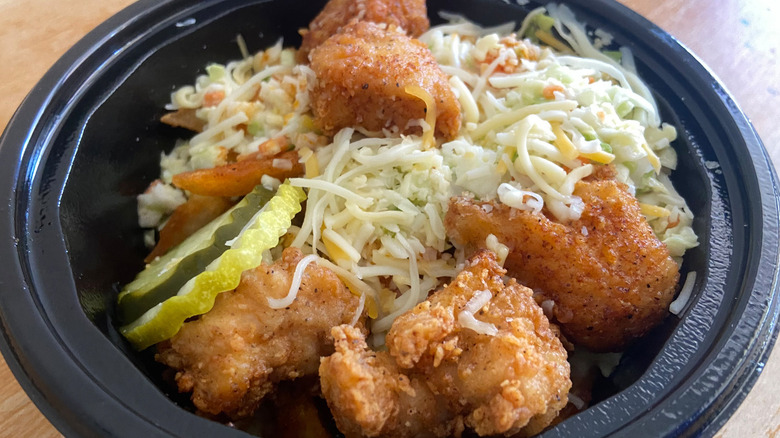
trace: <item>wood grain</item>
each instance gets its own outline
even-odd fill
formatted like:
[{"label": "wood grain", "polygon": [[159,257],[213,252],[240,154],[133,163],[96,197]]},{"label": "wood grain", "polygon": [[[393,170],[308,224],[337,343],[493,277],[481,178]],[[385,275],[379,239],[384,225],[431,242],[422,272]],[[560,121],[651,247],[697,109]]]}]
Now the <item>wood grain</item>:
[{"label": "wood grain", "polygon": [[[700,57],[724,83],[753,122],[775,163],[780,162],[780,71],[777,51],[780,47],[780,7],[772,0],[620,0],[626,5],[667,30]],[[73,44],[94,27],[133,1],[131,0],[83,0],[76,2],[53,0],[0,0],[0,129],[4,128],[16,108],[46,70]],[[756,385],[736,413],[718,433],[718,437],[776,436],[780,430],[780,392],[774,387],[780,378],[780,347],[774,351]],[[0,360],[0,437],[27,436],[45,438],[61,436],[33,405],[13,377],[4,361]]]}]

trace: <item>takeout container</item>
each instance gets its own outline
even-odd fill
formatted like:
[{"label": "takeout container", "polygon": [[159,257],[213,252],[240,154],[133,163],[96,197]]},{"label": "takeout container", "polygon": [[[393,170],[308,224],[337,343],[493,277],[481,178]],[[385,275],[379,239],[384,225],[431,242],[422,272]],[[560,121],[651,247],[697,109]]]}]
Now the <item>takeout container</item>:
[{"label": "takeout container", "polygon": [[[173,88],[191,83],[209,62],[222,62],[240,57],[235,35],[241,34],[252,52],[283,38],[286,44],[298,44],[297,28],[305,27],[325,2],[241,0],[140,0],[106,22],[81,40],[48,72],[23,103],[0,140],[0,316],[3,334],[0,346],[11,369],[31,398],[58,429],[68,436],[243,436],[243,432],[200,418],[176,405],[183,400],[161,383],[161,370],[148,353],[136,354],[118,334],[113,316],[116,291],[142,267],[145,250],[137,223],[135,198],[158,174],[159,155],[188,133],[161,125],[158,120]],[[642,342],[629,349],[612,377],[599,383],[599,403],[544,434],[550,437],[572,436],[713,434],[736,408],[758,376],[773,344],[779,307],[775,289],[778,273],[778,190],[775,172],[755,131],[724,88],[697,59],[669,35],[628,9],[608,0],[566,0],[580,20],[614,34],[615,42],[633,50],[640,75],[656,95],[664,120],[677,126],[679,165],[672,178],[696,216],[694,225],[702,244],[686,254],[683,271],[698,271],[694,294],[681,319],[671,316]],[[521,5],[499,0],[430,0],[429,14],[435,23],[440,10],[458,12],[484,25],[520,20],[536,3]]]}]

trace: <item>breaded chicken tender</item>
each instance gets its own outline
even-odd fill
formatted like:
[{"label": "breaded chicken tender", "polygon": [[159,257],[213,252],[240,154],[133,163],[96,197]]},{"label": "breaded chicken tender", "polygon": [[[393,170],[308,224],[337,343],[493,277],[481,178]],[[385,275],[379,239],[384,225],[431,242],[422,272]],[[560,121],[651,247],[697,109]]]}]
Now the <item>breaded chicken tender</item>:
[{"label": "breaded chicken tender", "polygon": [[288,293],[296,266],[303,257],[299,249],[287,248],[278,262],[244,272],[239,286],[235,290],[218,295],[213,309],[196,320],[188,321],[171,340],[158,345],[156,360],[176,370],[175,378],[180,392],[192,392],[192,400],[197,409],[211,415],[225,414],[233,420],[251,415],[259,405],[262,398],[272,390],[277,382],[317,373],[320,357],[333,353],[333,340],[330,333],[332,327],[351,322],[360,303],[333,272],[314,263],[307,266],[296,298],[289,307],[282,309],[271,309],[268,304],[267,298],[283,298]]},{"label": "breaded chicken tender", "polygon": [[322,391],[339,429],[347,438],[358,437],[390,437],[405,438],[430,436],[441,437],[452,435],[458,425],[455,413],[448,410],[446,400],[437,398],[426,384],[425,376],[405,374],[387,352],[376,352],[369,349],[365,341],[365,334],[350,326],[344,325],[331,329],[335,342],[336,353],[322,360],[319,371]]},{"label": "breaded chicken tender", "polygon": [[310,24],[309,29],[303,32],[303,38],[299,53],[299,59],[304,63],[308,58],[308,53],[313,49],[321,44],[331,36],[337,33],[348,24],[359,21],[381,23],[402,28],[408,36],[416,37],[425,32],[429,27],[425,0],[330,0]]},{"label": "breaded chicken tender", "polygon": [[567,403],[567,394],[571,385],[566,351],[540,308],[532,298],[532,291],[511,280],[505,285],[502,278],[506,271],[498,265],[493,252],[483,251],[474,256],[451,284],[436,292],[425,301],[396,319],[386,338],[387,352],[373,352],[368,349],[361,333],[348,327],[333,328],[333,335],[336,340],[336,354],[322,360],[320,375],[323,392],[340,430],[348,437],[367,436],[405,437],[428,436],[442,437],[461,433],[466,427],[481,435],[533,435],[544,429]]},{"label": "breaded chicken tender", "polygon": [[445,220],[446,233],[456,244],[472,249],[481,246],[489,234],[493,234],[510,249],[505,265],[510,275],[535,291],[537,302],[554,301],[552,312],[564,335],[571,341],[594,351],[619,351],[632,341],[645,334],[668,314],[668,307],[673,298],[679,276],[678,267],[663,243],[659,241],[642,215],[637,201],[627,190],[626,186],[613,179],[578,182],[574,194],[582,198],[585,208],[578,220],[565,224],[554,221],[544,214],[517,210],[497,202],[477,202],[466,197],[452,198]]},{"label": "breaded chicken tender", "polygon": [[406,133],[422,133],[420,126],[411,126],[410,122],[426,118],[426,106],[423,100],[406,92],[406,86],[419,87],[431,96],[436,106],[436,134],[449,139],[454,137],[460,128],[460,107],[445,75],[428,49],[422,42],[410,38],[396,30],[389,30],[383,26],[368,22],[358,22],[345,27],[310,53],[311,66],[318,79],[311,92],[311,103],[318,125],[329,135],[345,127],[361,126],[371,131],[377,131],[394,126]]}]

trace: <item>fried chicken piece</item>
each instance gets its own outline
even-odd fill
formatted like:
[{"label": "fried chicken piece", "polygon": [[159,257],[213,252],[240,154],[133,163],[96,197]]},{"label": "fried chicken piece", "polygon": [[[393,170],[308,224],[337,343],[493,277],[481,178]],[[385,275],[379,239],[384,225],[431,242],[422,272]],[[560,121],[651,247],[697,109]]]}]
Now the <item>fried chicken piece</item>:
[{"label": "fried chicken piece", "polygon": [[365,341],[365,335],[351,326],[343,325],[332,329],[336,351],[333,355],[322,359],[319,371],[322,391],[339,429],[346,437],[381,436],[398,438],[428,436],[450,436],[457,426],[457,420],[453,412],[449,411],[444,400],[439,401],[426,384],[424,376],[406,375],[387,352],[375,352],[369,349]]},{"label": "fried chicken piece", "polygon": [[268,395],[264,400],[253,416],[238,420],[231,421],[231,426],[252,436],[261,437],[286,438],[333,438],[333,432],[335,428],[332,417],[322,396],[318,375],[314,374],[296,380],[279,382],[273,393]]},{"label": "fried chicken piece", "polygon": [[542,214],[516,210],[497,202],[479,202],[463,197],[452,199],[444,222],[448,236],[457,244],[471,249],[482,247],[488,234],[493,234],[510,249],[505,265],[510,275],[535,291],[538,302],[554,301],[553,316],[568,339],[593,351],[619,351],[633,340],[645,334],[668,314],[668,307],[673,298],[679,276],[678,267],[663,243],[659,241],[642,215],[637,201],[622,183],[608,179],[577,183],[574,194],[582,198],[585,208],[579,219],[566,224],[557,222]]},{"label": "fried chicken piece", "polygon": [[394,126],[407,133],[422,133],[420,126],[409,126],[410,122],[425,118],[426,106],[423,100],[408,93],[406,87],[419,87],[431,96],[436,106],[436,135],[453,138],[460,128],[460,107],[445,75],[428,49],[422,42],[410,38],[397,31],[369,22],[360,22],[347,26],[311,52],[311,66],[318,78],[317,83],[311,91],[312,106],[318,125],[329,135],[344,127],[361,126],[371,131],[375,131]]},{"label": "fried chicken piece", "polygon": [[429,27],[425,0],[330,0],[310,24],[309,29],[302,32],[303,38],[298,54],[299,60],[306,63],[310,51],[321,44],[331,36],[339,32],[345,26],[353,22],[362,21],[386,24],[402,28],[408,36],[416,37],[425,32]]},{"label": "fried chicken piece", "polygon": [[[497,264],[495,255],[487,250],[476,253],[453,282],[410,311],[397,318],[387,336],[386,342],[390,353],[401,367],[424,373],[430,382],[435,382],[435,393],[446,398],[454,405],[462,405],[465,424],[481,435],[513,434],[523,429],[525,433],[534,434],[542,430],[566,403],[566,395],[571,385],[566,352],[540,307],[533,299],[531,290],[511,280],[505,285],[502,278],[507,272]],[[464,326],[464,311],[469,304],[478,301],[481,295],[489,297],[489,302],[473,313],[479,322],[495,326],[496,335],[482,334]]]},{"label": "fried chicken piece", "polygon": [[285,309],[270,309],[267,298],[283,298],[288,293],[295,268],[302,257],[300,250],[288,247],[284,252],[281,260],[243,273],[239,286],[235,290],[218,295],[213,309],[196,320],[188,321],[171,340],[158,345],[156,360],[175,369],[179,392],[192,392],[192,401],[199,410],[212,415],[223,413],[232,419],[250,416],[259,405],[262,398],[272,390],[277,382],[317,373],[320,357],[333,353],[333,340],[330,334],[331,327],[351,322],[358,307],[358,300],[333,272],[314,263],[307,265],[296,299]]},{"label": "fried chicken piece", "polygon": [[[349,328],[333,328],[337,353],[321,361],[320,374],[323,391],[339,428],[347,436],[430,436],[441,437],[459,434],[466,426],[480,435],[513,434],[530,435],[540,432],[566,404],[568,391],[571,385],[566,352],[540,308],[532,298],[532,291],[511,280],[505,285],[502,278],[506,272],[497,264],[493,252],[483,251],[474,256],[453,282],[395,320],[386,338],[388,352],[375,352],[368,350],[361,334]],[[485,301],[480,309],[473,309],[479,325],[493,326],[494,334],[476,332],[461,313],[481,299]]]}]

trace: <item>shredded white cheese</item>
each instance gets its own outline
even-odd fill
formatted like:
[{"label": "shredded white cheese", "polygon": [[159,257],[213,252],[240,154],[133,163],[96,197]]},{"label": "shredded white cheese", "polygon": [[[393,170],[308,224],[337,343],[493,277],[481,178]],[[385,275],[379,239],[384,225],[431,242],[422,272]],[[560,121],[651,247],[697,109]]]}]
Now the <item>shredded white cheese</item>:
[{"label": "shredded white cheese", "polygon": [[497,237],[493,234],[489,234],[486,240],[486,248],[490,250],[496,254],[498,263],[503,266],[506,259],[509,253],[509,248],[505,245],[503,243],[499,242]]},{"label": "shredded white cheese", "polygon": [[555,303],[553,300],[544,300],[540,305],[545,315],[546,316],[551,319],[554,315],[553,316],[553,311]]},{"label": "shredded white cheese", "polygon": [[[308,91],[317,79],[309,66],[295,64],[292,49],[283,49],[281,42],[257,55],[224,65],[212,64],[192,85],[173,92],[169,109],[190,108],[205,122],[204,131],[161,158],[163,189],[176,190],[169,184],[174,173],[222,165],[230,154],[258,152],[269,156],[279,150],[261,150],[268,139],[286,136],[298,149],[306,170],[305,178],[292,178],[291,184],[308,189],[305,217],[291,243],[329,267],[361,297],[361,312],[367,298],[379,309],[372,315],[374,336],[379,340],[397,316],[415,306],[445,279],[454,277],[465,258],[459,247],[452,254],[443,221],[450,197],[467,194],[479,201],[497,201],[518,210],[540,213],[545,207],[560,222],[576,221],[585,209],[582,199],[574,195],[575,185],[603,164],[614,164],[618,177],[641,202],[669,213],[647,220],[675,258],[699,243],[691,227],[693,216],[661,168],[675,169],[677,157],[670,145],[677,135],[673,126],[661,124],[652,95],[634,73],[631,52],[624,49],[622,65],[597,50],[568,8],[552,5],[546,9],[556,21],[556,31],[582,58],[562,54],[511,35],[515,23],[484,29],[458,16],[446,15],[449,24],[434,27],[420,37],[439,63],[463,110],[463,128],[456,139],[445,143],[432,137],[435,102],[427,92],[413,88],[406,91],[427,102],[427,120],[413,120],[409,124],[422,126],[426,136],[403,136],[393,127],[377,132],[346,128],[330,139],[315,132]],[[160,225],[175,206],[162,199],[147,199],[138,214],[144,224]],[[473,315],[481,306],[459,315],[459,321],[482,333],[493,333],[495,326],[477,321]],[[496,252],[502,263],[509,250],[492,236],[485,244]],[[546,11],[540,7],[529,14],[518,35],[522,36],[533,17]],[[294,163],[276,158],[272,166],[289,170]],[[262,185],[274,189],[280,181],[263,176]],[[293,302],[297,290],[276,303]],[[495,204],[484,202],[483,209],[489,213]],[[605,43],[610,36],[600,33],[596,35]],[[489,293],[479,295],[489,302]]]},{"label": "shredded white cheese", "polygon": [[534,192],[526,190],[522,190],[515,187],[510,183],[503,183],[497,188],[497,193],[500,201],[504,204],[519,210],[531,211],[538,214],[542,209],[544,205],[543,198],[538,194]]},{"label": "shredded white cheese", "polygon": [[182,191],[169,185],[160,183],[155,183],[144,193],[137,197],[138,207],[139,225],[144,228],[150,228],[157,227],[162,221],[166,217],[172,213],[179,205],[183,204],[186,200]]},{"label": "shredded white cheese", "polygon": [[282,309],[291,305],[295,299],[300,288],[304,271],[310,263],[316,261],[319,257],[315,255],[307,255],[300,260],[296,266],[290,288],[288,293],[283,299],[277,299],[269,297],[267,299],[269,306],[273,309]]},{"label": "shredded white cheese", "polygon": [[677,298],[670,304],[669,309],[670,312],[676,315],[680,314],[686,306],[691,296],[695,284],[696,276],[696,272],[691,270],[687,275],[684,283]]},{"label": "shredded white cheese", "polygon": [[355,326],[358,322],[359,321],[364,309],[366,298],[366,294],[364,293],[360,295],[358,307],[356,310],[352,320],[351,319],[350,325]]},{"label": "shredded white cheese", "polygon": [[474,315],[489,302],[492,297],[491,291],[485,290],[480,290],[475,293],[473,297],[469,300],[464,309],[458,315],[458,322],[463,328],[470,329],[480,334],[494,336],[498,334],[498,330],[494,324],[477,320]]}]

